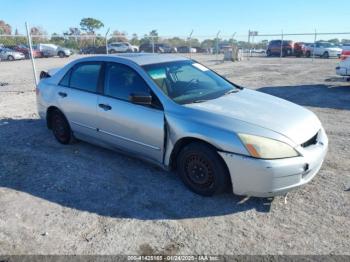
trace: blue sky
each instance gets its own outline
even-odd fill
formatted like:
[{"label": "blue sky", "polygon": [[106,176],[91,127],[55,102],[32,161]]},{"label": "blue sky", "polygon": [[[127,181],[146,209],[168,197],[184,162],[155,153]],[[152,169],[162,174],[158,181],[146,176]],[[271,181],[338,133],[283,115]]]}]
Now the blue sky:
[{"label": "blue sky", "polygon": [[214,36],[219,29],[222,35],[230,35],[235,32],[239,35],[247,34],[248,29],[256,30],[262,33],[279,33],[282,29],[286,32],[313,32],[316,27],[319,32],[333,32],[350,31],[350,0],[292,0],[288,1],[274,0],[267,1],[257,0],[222,0],[218,1],[210,0],[177,0],[173,1],[159,0],[98,0],[63,0],[55,1],[21,0],[0,0],[0,20],[4,20],[14,28],[18,28],[20,33],[24,33],[24,22],[28,21],[32,26],[41,26],[50,34],[55,32],[61,34],[70,27],[78,27],[81,19],[85,17],[93,17],[101,20],[106,26],[98,32],[104,34],[109,26],[112,30],[126,31],[130,34],[135,33],[141,36],[153,29],[157,29],[160,35],[168,36],[172,35],[187,36],[193,28],[195,36]]}]

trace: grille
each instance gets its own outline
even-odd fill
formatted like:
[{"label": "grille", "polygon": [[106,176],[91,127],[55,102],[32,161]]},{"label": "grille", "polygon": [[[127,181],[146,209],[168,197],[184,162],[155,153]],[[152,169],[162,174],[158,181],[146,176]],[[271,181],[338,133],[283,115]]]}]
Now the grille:
[{"label": "grille", "polygon": [[318,134],[317,132],[314,136],[305,142],[300,145],[305,148],[306,147],[313,145],[317,143],[317,138]]}]

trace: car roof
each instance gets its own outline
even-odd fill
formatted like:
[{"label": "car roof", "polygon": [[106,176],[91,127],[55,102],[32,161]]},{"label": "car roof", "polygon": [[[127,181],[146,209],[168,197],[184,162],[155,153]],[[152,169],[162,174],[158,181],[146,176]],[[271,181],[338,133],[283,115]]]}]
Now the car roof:
[{"label": "car roof", "polygon": [[180,61],[189,60],[188,58],[180,56],[167,54],[163,54],[143,53],[122,53],[124,54],[120,54],[93,56],[86,59],[87,60],[94,60],[94,58],[98,58],[101,59],[105,58],[109,58],[108,60],[111,58],[115,57],[121,59],[130,61],[135,63],[141,66],[152,64]]}]

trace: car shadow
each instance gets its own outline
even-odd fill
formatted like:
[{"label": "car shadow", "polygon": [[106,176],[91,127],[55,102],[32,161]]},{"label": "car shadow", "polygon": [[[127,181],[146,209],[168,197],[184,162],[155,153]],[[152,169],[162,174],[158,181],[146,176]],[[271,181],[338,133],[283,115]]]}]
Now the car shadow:
[{"label": "car shadow", "polygon": [[264,87],[257,89],[259,91],[273,95],[290,101],[296,103],[300,105],[314,107],[324,108],[339,109],[350,110],[350,85],[335,85],[319,84],[317,85],[309,85],[287,86],[280,86]]},{"label": "car shadow", "polygon": [[65,146],[58,143],[45,125],[44,121],[35,119],[23,119],[19,120],[3,119],[0,122],[0,186],[25,193],[63,206],[104,216],[120,218],[134,218],[143,220],[196,218],[228,215],[253,209],[259,212],[269,212],[271,205],[272,199],[258,198],[247,199],[228,193],[212,197],[202,197],[191,192],[187,189],[173,172],[167,172],[155,166],[127,156],[83,142]]}]

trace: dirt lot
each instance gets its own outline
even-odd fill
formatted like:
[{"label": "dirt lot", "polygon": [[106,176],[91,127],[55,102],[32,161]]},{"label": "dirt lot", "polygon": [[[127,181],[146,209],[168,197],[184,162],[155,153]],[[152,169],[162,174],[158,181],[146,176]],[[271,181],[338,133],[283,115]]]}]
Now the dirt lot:
[{"label": "dirt lot", "polygon": [[[147,254],[151,253],[180,254],[338,254],[350,254],[350,84],[334,78],[336,59],[317,59],[313,64],[311,59],[280,58],[257,58],[237,63],[215,63],[215,56],[207,57],[197,55],[195,58],[239,84],[284,98],[307,107],[316,113],[324,125],[330,140],[329,152],[322,169],[312,182],[301,188],[290,193],[286,204],[283,197],[277,197],[272,202],[266,199],[251,198],[245,202],[240,197],[229,194],[208,198],[198,196],[188,191],[174,173],[165,172],[149,164],[82,142],[69,146],[63,146],[57,143],[43,121],[37,118],[30,61],[0,62],[0,81],[9,83],[0,87],[0,254]],[[37,60],[38,70],[61,66],[73,58],[64,59],[54,58]]]}]

